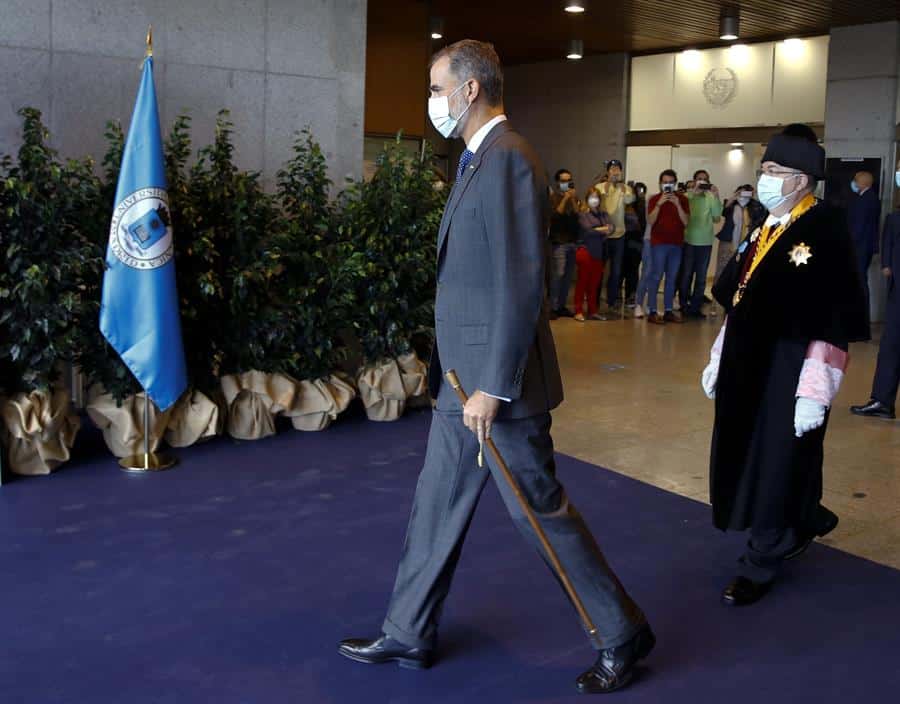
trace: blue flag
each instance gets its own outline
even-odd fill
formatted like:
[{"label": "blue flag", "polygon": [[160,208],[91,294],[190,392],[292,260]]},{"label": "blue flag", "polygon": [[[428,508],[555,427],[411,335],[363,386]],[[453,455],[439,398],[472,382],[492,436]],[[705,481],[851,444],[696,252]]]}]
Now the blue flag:
[{"label": "blue flag", "polygon": [[124,150],[116,193],[107,252],[100,316],[100,329],[156,405],[163,411],[173,405],[188,385],[181,331],[175,273],[173,231],[168,201],[163,152],[154,82],[152,56],[145,59],[142,77]]}]

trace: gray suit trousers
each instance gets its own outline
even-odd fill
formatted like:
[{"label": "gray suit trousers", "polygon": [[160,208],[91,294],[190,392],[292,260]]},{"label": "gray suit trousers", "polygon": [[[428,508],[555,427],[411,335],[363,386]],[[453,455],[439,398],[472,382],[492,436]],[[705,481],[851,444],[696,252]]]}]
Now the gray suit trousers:
[{"label": "gray suit trousers", "polygon": [[[434,649],[442,605],[448,593],[470,522],[491,470],[506,506],[517,527],[550,564],[516,499],[487,450],[484,470],[477,467],[478,440],[463,424],[461,414],[434,411],[425,461],[419,478],[396,581],[383,632],[410,647]],[[639,607],[632,601],[607,563],[591,533],[555,475],[550,413],[528,418],[498,421],[492,427],[492,438],[530,504],[599,632],[602,648],[614,647],[630,640],[646,621]]]}]

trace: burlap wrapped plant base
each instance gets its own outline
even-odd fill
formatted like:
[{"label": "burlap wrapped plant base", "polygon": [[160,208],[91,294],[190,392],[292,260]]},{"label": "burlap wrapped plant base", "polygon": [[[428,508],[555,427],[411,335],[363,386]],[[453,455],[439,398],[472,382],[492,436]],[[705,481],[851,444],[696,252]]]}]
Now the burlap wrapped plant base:
[{"label": "burlap wrapped plant base", "polygon": [[275,433],[274,417],[280,413],[290,418],[295,429],[312,431],[325,429],[346,408],[355,396],[355,391],[350,383],[335,374],[326,379],[298,381],[287,375],[251,371],[240,374],[222,377],[221,381],[223,394],[228,405],[227,431],[233,437],[240,439],[258,439]]},{"label": "burlap wrapped plant base", "polygon": [[70,451],[81,423],[71,406],[69,393],[63,389],[52,392],[37,390],[27,393],[22,393],[0,400],[0,416],[2,420],[3,444],[9,449],[9,466],[14,473],[22,475],[43,475],[48,474],[70,458]]},{"label": "burlap wrapped plant base", "polygon": [[224,428],[225,416],[224,408],[201,392],[196,389],[182,396],[172,409],[165,435],[165,439],[170,446],[180,448],[191,446],[199,441],[213,437],[222,433]]},{"label": "burlap wrapped plant base", "polygon": [[[106,445],[115,456],[120,458],[144,452],[144,416],[145,392],[127,397],[119,406],[112,395],[95,386],[89,393],[89,401],[85,409],[92,421],[101,429]],[[161,413],[151,401],[149,409],[150,428],[149,439],[149,450],[155,452],[167,427],[173,407]]]},{"label": "burlap wrapped plant base", "polygon": [[291,418],[294,429],[305,431],[320,431],[326,429],[349,405],[356,396],[356,391],[352,384],[337,375],[332,375],[326,379],[306,380],[297,382],[297,393],[293,404],[284,414]]},{"label": "burlap wrapped plant base", "polygon": [[407,403],[411,398],[420,397],[427,393],[427,366],[412,352],[395,359],[386,359],[374,364],[362,368],[357,375],[357,383],[368,418],[377,421],[396,421],[403,413]]}]

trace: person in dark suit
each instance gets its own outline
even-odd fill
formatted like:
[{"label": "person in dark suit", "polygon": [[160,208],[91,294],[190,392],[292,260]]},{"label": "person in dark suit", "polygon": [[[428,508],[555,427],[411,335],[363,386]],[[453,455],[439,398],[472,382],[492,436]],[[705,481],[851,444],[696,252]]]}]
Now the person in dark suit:
[{"label": "person in dark suit", "polygon": [[[895,419],[895,405],[900,379],[900,294],[898,290],[897,277],[900,273],[900,206],[896,211],[889,215],[885,223],[881,251],[882,271],[888,282],[888,293],[883,334],[881,338],[877,363],[870,400],[864,404],[851,407],[851,412],[857,415],[891,419]],[[895,176],[897,185],[900,189],[900,161]]]},{"label": "person in dark suit", "polygon": [[[502,69],[492,45],[465,39],[438,52],[431,64],[429,114],[437,130],[447,138],[460,137],[467,143],[439,230],[435,313],[436,339],[429,370],[429,389],[436,400],[424,465],[419,479],[396,581],[380,638],[342,640],[340,654],[364,663],[396,662],[405,667],[424,668],[433,664],[440,616],[473,514],[490,474],[476,465],[479,443],[490,436],[503,456],[601,635],[597,662],[577,679],[576,686],[582,692],[607,692],[627,685],[637,661],[650,653],[655,641],[645,617],[609,567],[591,533],[555,475],[550,411],[563,401],[562,383],[544,298],[548,210],[545,172],[532,148],[505,120],[502,95]],[[540,543],[491,456],[485,458],[515,525],[540,552]],[[471,397],[464,408],[442,376],[452,368]]]},{"label": "person in dark suit", "polygon": [[859,171],[851,183],[851,187],[855,195],[851,197],[848,209],[848,222],[855,248],[860,272],[867,301],[869,297],[868,271],[873,257],[877,250],[878,240],[878,231],[880,220],[880,199],[874,185],[874,177],[869,171]]}]

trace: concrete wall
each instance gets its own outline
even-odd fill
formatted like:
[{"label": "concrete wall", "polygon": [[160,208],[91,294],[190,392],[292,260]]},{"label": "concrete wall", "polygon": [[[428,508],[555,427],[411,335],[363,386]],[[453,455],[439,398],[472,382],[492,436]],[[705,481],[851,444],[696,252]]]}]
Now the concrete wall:
[{"label": "concrete wall", "polygon": [[0,0],[0,154],[18,149],[20,122],[15,110],[27,104],[42,109],[56,147],[65,156],[101,155],[105,148],[103,130],[106,119],[119,119],[127,129],[137,87],[147,25],[153,23],[156,85],[164,131],[182,110],[192,115],[194,146],[206,145],[213,139],[215,115],[220,108],[230,108],[235,126],[236,159],[242,167],[262,171],[269,182],[289,155],[294,133],[308,124],[327,155],[332,178],[341,184],[346,176],[361,176],[365,85],[366,0]]},{"label": "concrete wall", "polygon": [[628,82],[629,60],[624,53],[588,57],[579,61],[557,61],[512,66],[505,69],[505,94],[507,111],[512,123],[536,148],[550,177],[558,168],[567,168],[573,173],[579,192],[586,190],[594,176],[603,171],[605,160],[616,158],[625,161],[625,136],[628,120]]},{"label": "concrete wall", "polygon": [[[825,125],[825,147],[829,157],[869,157],[882,159],[882,212],[884,216],[891,210],[896,134],[898,119],[898,75],[900,71],[900,22],[889,22],[832,29],[829,56]],[[872,295],[872,320],[882,319],[885,300],[885,281],[879,274],[880,264],[877,257],[868,273]]]}]

